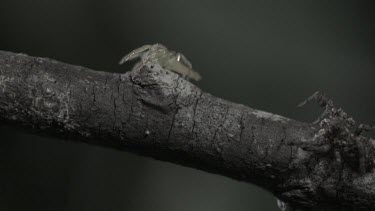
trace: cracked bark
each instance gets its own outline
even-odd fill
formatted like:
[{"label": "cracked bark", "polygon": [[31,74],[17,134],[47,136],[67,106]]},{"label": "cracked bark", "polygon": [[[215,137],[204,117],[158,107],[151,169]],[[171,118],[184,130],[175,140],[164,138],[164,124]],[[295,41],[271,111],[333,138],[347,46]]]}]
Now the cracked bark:
[{"label": "cracked bark", "polygon": [[0,122],[26,129],[36,133],[128,151],[230,177],[239,180],[255,184],[268,190],[280,199],[296,209],[311,210],[323,210],[327,209],[344,210],[371,210],[375,203],[375,183],[373,170],[363,175],[345,167],[340,173],[332,170],[333,161],[332,157],[320,155],[305,151],[293,143],[312,140],[319,128],[314,125],[297,121],[254,109],[218,98],[204,92],[175,73],[163,69],[158,65],[144,66],[141,70],[120,74],[97,71],[78,66],[71,65],[49,59],[32,57],[22,54],[0,51]]}]

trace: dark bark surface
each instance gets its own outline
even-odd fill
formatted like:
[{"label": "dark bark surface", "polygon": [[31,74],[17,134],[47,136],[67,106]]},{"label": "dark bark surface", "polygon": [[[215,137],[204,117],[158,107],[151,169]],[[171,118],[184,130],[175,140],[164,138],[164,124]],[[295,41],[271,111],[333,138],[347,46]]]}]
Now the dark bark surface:
[{"label": "dark bark surface", "polygon": [[[306,150],[297,143],[309,143],[318,135],[319,126],[300,122],[277,115],[254,109],[218,98],[204,92],[178,75],[162,68],[158,64],[123,74],[94,71],[83,67],[71,65],[49,59],[32,57],[26,55],[0,51],[0,122],[22,127],[36,133],[128,151],[226,176],[260,186],[270,191],[282,200],[295,206],[322,210],[322,207],[339,209],[354,210],[361,208],[368,210],[375,206],[375,183],[373,169],[360,173],[344,163],[339,171],[335,167],[335,158],[329,153],[318,153]],[[368,147],[373,147],[373,140],[368,140]],[[373,162],[374,157],[370,156],[365,158]]]}]

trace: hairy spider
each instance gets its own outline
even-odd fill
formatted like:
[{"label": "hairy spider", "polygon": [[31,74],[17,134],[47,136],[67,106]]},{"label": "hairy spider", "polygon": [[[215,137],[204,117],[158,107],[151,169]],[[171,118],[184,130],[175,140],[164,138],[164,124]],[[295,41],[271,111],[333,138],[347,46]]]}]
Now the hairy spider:
[{"label": "hairy spider", "polygon": [[375,130],[375,127],[363,124],[356,124],[353,118],[348,116],[346,112],[341,108],[336,108],[331,100],[324,94],[320,92],[316,92],[298,105],[300,107],[311,101],[316,101],[320,106],[326,109],[314,123],[319,125],[319,131],[315,136],[312,141],[301,145],[301,148],[307,151],[311,151],[319,153],[330,154],[334,159],[334,163],[341,168],[347,166],[363,174],[373,169],[374,165],[373,159],[375,154],[375,150],[371,143],[371,139],[362,135],[362,133],[366,131]]}]

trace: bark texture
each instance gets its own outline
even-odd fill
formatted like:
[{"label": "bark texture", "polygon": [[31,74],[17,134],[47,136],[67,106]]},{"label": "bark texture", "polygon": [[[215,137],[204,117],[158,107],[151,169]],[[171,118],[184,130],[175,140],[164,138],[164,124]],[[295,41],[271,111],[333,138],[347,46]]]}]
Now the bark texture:
[{"label": "bark texture", "polygon": [[[334,209],[339,210],[371,210],[375,205],[375,176],[372,170],[360,173],[344,165],[339,171],[334,166],[335,158],[328,153],[322,154],[307,150],[297,144],[311,142],[320,130],[319,126],[300,122],[221,99],[204,92],[175,73],[165,70],[157,64],[145,66],[141,70],[118,74],[91,70],[83,67],[71,65],[49,59],[32,57],[22,54],[0,51],[0,122],[22,127],[41,134],[53,136],[73,141],[84,142],[133,152],[158,159],[196,168],[258,185],[270,191],[278,198],[292,206],[310,210]],[[370,148],[374,146],[373,140],[369,140]]]}]

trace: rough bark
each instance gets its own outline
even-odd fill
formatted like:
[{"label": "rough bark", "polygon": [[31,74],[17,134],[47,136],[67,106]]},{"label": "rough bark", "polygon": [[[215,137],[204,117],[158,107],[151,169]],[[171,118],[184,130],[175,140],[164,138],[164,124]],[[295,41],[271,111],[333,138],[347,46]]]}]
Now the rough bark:
[{"label": "rough bark", "polygon": [[[309,210],[316,209],[357,210],[361,208],[368,210],[375,206],[375,176],[372,170],[360,173],[353,169],[345,166],[339,172],[333,168],[335,160],[329,153],[321,154],[306,150],[297,143],[311,142],[318,133],[319,126],[300,122],[221,99],[204,92],[178,75],[162,68],[157,64],[122,74],[94,71],[87,68],[67,64],[49,59],[32,57],[22,54],[0,51],[0,122],[28,129],[33,132],[65,139],[124,150],[230,177],[239,180],[252,183],[267,189],[278,198],[292,206]],[[374,140],[369,140],[372,148]]]}]

